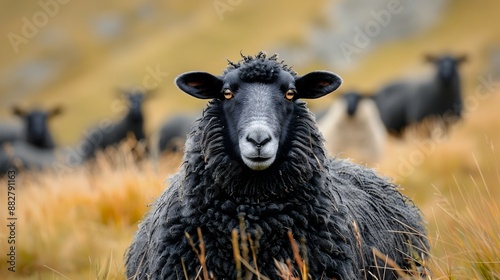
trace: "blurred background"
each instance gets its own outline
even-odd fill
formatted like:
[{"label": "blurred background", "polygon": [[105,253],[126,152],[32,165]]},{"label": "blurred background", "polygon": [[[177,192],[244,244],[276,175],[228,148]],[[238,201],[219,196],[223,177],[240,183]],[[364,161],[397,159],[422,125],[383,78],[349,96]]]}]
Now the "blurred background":
[{"label": "blurred background", "polygon": [[[422,144],[390,138],[382,159],[372,166],[404,186],[404,192],[416,201],[427,217],[435,251],[444,275],[466,275],[442,268],[455,263],[449,248],[439,242],[442,229],[458,221],[454,215],[443,217],[446,207],[436,207],[437,203],[460,193],[477,192],[479,202],[487,196],[488,205],[500,199],[496,186],[500,183],[498,153],[500,134],[500,36],[500,2],[493,0],[474,1],[460,0],[322,0],[300,1],[226,0],[192,1],[170,0],[116,1],[41,0],[37,1],[3,1],[0,5],[0,121],[15,121],[11,106],[51,108],[60,105],[64,112],[49,123],[56,145],[77,145],[87,129],[103,119],[115,120],[125,113],[119,89],[141,87],[156,92],[143,105],[146,136],[153,135],[165,119],[182,112],[198,112],[207,104],[183,93],[174,86],[174,78],[183,72],[197,70],[220,74],[227,65],[226,60],[238,61],[241,53],[252,56],[261,50],[276,54],[300,74],[319,69],[336,72],[344,79],[341,91],[354,89],[370,95],[387,83],[401,77],[419,77],[433,71],[423,60],[425,54],[467,55],[469,61],[460,67],[465,104],[463,120],[442,140],[430,142],[431,150],[422,148]],[[23,179],[25,190],[19,190],[20,210],[25,227],[19,229],[20,244],[18,254],[18,273],[8,273],[4,259],[4,229],[0,230],[0,278],[53,279],[80,278],[113,279],[123,277],[122,256],[148,204],[162,191],[165,178],[176,170],[179,157],[174,163],[160,169],[134,169],[121,173],[110,166],[95,174],[81,173],[69,178],[40,174]],[[39,211],[63,213],[74,206],[92,208],[96,217],[82,209],[49,221],[34,213]],[[337,95],[307,102],[314,111],[324,110]],[[485,220],[483,225],[493,232],[500,227],[497,218],[492,218],[492,226]],[[416,150],[424,155],[418,164],[408,163]],[[64,221],[82,219],[81,223],[59,230]],[[493,243],[498,245],[499,235],[492,233]],[[497,250],[491,262],[499,266]],[[41,187],[51,189],[50,194],[42,194]],[[28,199],[45,198],[33,204]],[[7,199],[2,192],[0,206]],[[43,225],[55,227],[47,232]],[[102,186],[104,194],[97,191]],[[37,216],[42,222],[37,225]]]},{"label": "blurred background", "polygon": [[[146,103],[147,131],[152,132],[162,119],[180,110],[201,108],[205,102],[195,100],[180,92],[172,83],[175,77],[185,71],[198,70],[220,73],[226,67],[226,59],[238,60],[240,51],[244,54],[255,54],[262,49],[270,54],[275,52],[300,74],[317,68],[333,71],[345,78],[344,89],[353,87],[368,92],[375,90],[385,82],[403,74],[407,75],[426,66],[421,60],[424,53],[467,53],[471,59],[464,71],[466,88],[473,88],[480,73],[487,71],[500,71],[498,52],[499,33],[495,27],[498,20],[496,2],[491,0],[472,3],[462,0],[414,1],[366,1],[314,0],[307,3],[288,1],[203,1],[196,3],[177,0],[161,1],[129,1],[125,4],[113,1],[85,3],[67,0],[47,0],[39,2],[15,3],[2,3],[0,31],[4,38],[0,43],[0,117],[11,117],[9,107],[15,104],[27,107],[38,105],[46,108],[58,103],[65,107],[64,117],[58,118],[51,123],[54,135],[59,144],[70,144],[80,139],[83,130],[104,117],[116,117],[120,112],[113,112],[112,102],[118,98],[116,89],[120,87],[147,86],[157,88],[158,93],[153,102]],[[395,3],[397,14],[390,14],[389,20],[383,17],[389,5]]]}]

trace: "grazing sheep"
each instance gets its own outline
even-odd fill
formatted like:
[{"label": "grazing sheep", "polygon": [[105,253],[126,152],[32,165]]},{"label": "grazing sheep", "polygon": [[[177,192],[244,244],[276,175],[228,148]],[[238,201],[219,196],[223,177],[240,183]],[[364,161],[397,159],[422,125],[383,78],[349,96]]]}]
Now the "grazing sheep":
[{"label": "grazing sheep", "polygon": [[106,126],[95,128],[85,135],[86,137],[80,145],[84,151],[83,158],[88,159],[93,157],[98,150],[105,149],[110,146],[116,145],[132,134],[139,143],[145,141],[144,122],[144,118],[142,110],[142,103],[146,97],[146,93],[139,91],[133,91],[131,92],[125,92],[129,107],[123,118],[116,122]]},{"label": "grazing sheep", "polygon": [[349,157],[359,162],[366,164],[371,164],[377,162],[382,156],[385,144],[386,136],[385,128],[380,118],[378,110],[375,103],[371,97],[362,95],[357,92],[349,92],[344,94],[333,102],[324,116],[318,120],[318,127],[325,139],[327,149],[331,155],[338,155],[342,157]]},{"label": "grazing sheep", "polygon": [[462,107],[461,87],[458,66],[467,60],[465,56],[453,57],[448,55],[437,57],[427,55],[426,60],[435,64],[436,68],[436,72],[432,79],[421,82],[399,81],[384,87],[375,95],[375,100],[383,122],[387,130],[396,136],[400,136],[406,127],[420,122],[426,118],[431,117],[440,117],[446,122],[447,126],[455,122],[461,117]]},{"label": "grazing sheep", "polygon": [[20,141],[24,141],[35,147],[42,149],[53,149],[55,146],[53,139],[48,126],[48,120],[58,115],[62,112],[62,108],[58,106],[48,110],[34,109],[30,111],[26,111],[16,106],[12,108],[14,114],[22,119],[22,125],[12,124],[5,124],[0,126],[0,144],[9,142]]},{"label": "grazing sheep", "polygon": [[158,140],[157,147],[160,153],[167,152],[176,152],[183,151],[187,135],[191,130],[192,126],[195,121],[200,116],[189,114],[178,114],[166,120],[161,126],[158,132]]},{"label": "grazing sheep", "polygon": [[183,163],[179,172],[171,179],[171,183],[142,222],[126,255],[126,272],[129,279],[193,279],[200,271],[201,263],[186,234],[188,234],[197,250],[201,250],[197,229],[201,230],[203,241],[204,265],[216,279],[237,279],[238,272],[231,244],[231,234],[233,230],[241,235],[240,218],[255,247],[255,258],[247,258],[249,264],[271,279],[279,279],[274,260],[285,262],[288,258],[296,268],[293,251],[287,232],[292,232],[295,240],[304,240],[305,258],[308,263],[307,271],[312,279],[376,279],[397,279],[395,273],[384,265],[385,260],[375,260],[372,248],[376,248],[389,257],[402,268],[409,268],[414,252],[423,254],[428,247],[419,211],[408,198],[399,193],[396,187],[367,168],[342,160],[328,158],[313,116],[301,99],[318,98],[338,89],[341,79],[331,72],[317,71],[300,76],[274,56],[268,57],[262,52],[253,57],[245,56],[237,63],[231,63],[220,77],[204,72],[190,72],[180,75],[176,80],[177,86],[188,94],[200,99],[211,99],[187,140]]}]

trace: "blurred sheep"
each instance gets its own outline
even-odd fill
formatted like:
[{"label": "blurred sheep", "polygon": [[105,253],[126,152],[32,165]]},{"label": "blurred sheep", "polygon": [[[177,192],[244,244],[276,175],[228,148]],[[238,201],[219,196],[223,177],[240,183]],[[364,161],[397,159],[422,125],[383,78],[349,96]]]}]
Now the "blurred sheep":
[{"label": "blurred sheep", "polygon": [[160,153],[167,152],[182,152],[184,148],[187,135],[190,132],[195,120],[200,117],[196,114],[178,114],[166,120],[162,124],[159,130],[158,141],[157,145]]},{"label": "blurred sheep", "polygon": [[379,110],[381,118],[387,130],[396,136],[400,136],[407,127],[420,122],[429,117],[438,117],[442,119],[447,127],[461,118],[462,110],[462,96],[461,81],[458,67],[467,60],[465,55],[455,57],[448,55],[444,55],[439,57],[428,55],[425,58],[427,62],[435,64],[435,74],[429,79],[421,81],[397,81],[381,88],[376,94],[374,99]]},{"label": "blurred sheep", "polygon": [[62,108],[58,106],[49,110],[35,109],[28,111],[23,110],[18,107],[13,107],[13,113],[23,118],[23,123],[18,127],[12,125],[12,134],[7,135],[6,130],[2,131],[3,135],[2,139],[9,139],[1,144],[0,149],[0,174],[4,174],[9,170],[15,170],[19,171],[26,170],[43,170],[51,168],[66,168],[72,166],[81,162],[79,158],[71,157],[72,163],[66,162],[68,159],[69,148],[57,148],[47,124],[48,120],[62,112]]},{"label": "blurred sheep", "polygon": [[35,147],[43,149],[51,149],[55,147],[55,144],[48,125],[48,121],[62,112],[62,107],[58,106],[48,110],[44,110],[37,108],[30,110],[25,110],[15,105],[12,110],[13,114],[21,118],[23,122],[19,123],[4,123],[0,124],[0,145],[7,142],[24,141]]},{"label": "blurred sheep", "polygon": [[142,104],[146,98],[146,92],[139,90],[135,90],[131,91],[125,91],[123,96],[127,99],[128,105],[128,109],[124,116],[119,120],[103,128],[101,127],[95,128],[85,135],[85,138],[80,145],[83,149],[83,159],[89,159],[93,157],[97,151],[106,149],[108,147],[117,145],[129,136],[133,136],[138,143],[138,145],[145,145],[146,139],[144,127],[144,116],[142,108]]},{"label": "blurred sheep", "polygon": [[325,139],[325,145],[329,153],[334,156],[347,157],[364,164],[371,164],[377,162],[381,157],[383,153],[386,139],[386,133],[384,125],[380,118],[378,110],[374,101],[371,97],[361,95],[360,93],[353,91],[344,94],[335,100],[328,109],[324,116],[318,119],[318,127]]}]

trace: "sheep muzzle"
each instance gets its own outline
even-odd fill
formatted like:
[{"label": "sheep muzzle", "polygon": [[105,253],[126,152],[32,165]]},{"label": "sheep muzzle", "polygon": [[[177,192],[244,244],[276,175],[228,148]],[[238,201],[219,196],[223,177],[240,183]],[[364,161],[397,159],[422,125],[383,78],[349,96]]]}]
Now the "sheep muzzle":
[{"label": "sheep muzzle", "polygon": [[268,126],[261,124],[252,124],[243,130],[239,138],[239,146],[241,153],[241,157],[244,163],[253,170],[262,170],[266,169],[275,161],[278,148],[279,145],[278,140],[273,134],[271,130]]}]

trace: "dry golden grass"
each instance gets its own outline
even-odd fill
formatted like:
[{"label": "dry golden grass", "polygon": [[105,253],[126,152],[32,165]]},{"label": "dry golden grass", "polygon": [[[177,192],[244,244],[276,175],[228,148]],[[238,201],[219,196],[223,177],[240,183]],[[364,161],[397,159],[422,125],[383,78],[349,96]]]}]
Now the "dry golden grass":
[{"label": "dry golden grass", "polygon": [[[96,163],[64,174],[44,173],[22,173],[16,178],[17,218],[17,272],[13,274],[7,271],[5,254],[0,255],[0,279],[124,279],[123,256],[141,218],[154,200],[166,186],[165,181],[168,175],[176,172],[180,161],[180,155],[166,156],[158,167],[149,161],[136,162],[126,149],[98,155]],[[500,268],[500,206],[500,190],[496,187],[500,181],[496,143],[500,143],[500,133],[486,128],[499,122],[496,111],[500,102],[500,95],[493,95],[488,101],[480,104],[477,111],[468,113],[467,118],[455,127],[446,138],[435,144],[433,148],[411,172],[400,173],[401,159],[415,151],[421,151],[422,139],[390,142],[386,160],[379,165],[379,170],[404,186],[404,193],[412,197],[423,212],[428,223],[430,240],[432,246],[431,257],[427,264],[432,273],[429,279],[497,279]],[[286,264],[280,265],[284,278],[295,279],[296,275],[286,274]],[[6,252],[5,234],[2,230],[0,252]],[[6,192],[0,193],[0,201],[7,201]],[[6,221],[6,214],[3,210],[0,215],[0,221]],[[5,187],[8,183],[3,179],[0,184]]]},{"label": "dry golden grass", "polygon": [[[48,279],[68,278],[73,279],[89,278],[104,279],[123,279],[123,254],[135,231],[138,222],[147,210],[147,206],[163,191],[167,175],[175,171],[180,161],[180,155],[171,155],[169,163],[154,168],[151,162],[134,163],[131,155],[116,151],[108,154],[100,154],[95,163],[64,174],[45,173],[19,174],[16,179],[16,199],[17,233],[16,237],[17,263],[17,272],[13,274],[7,271],[5,253],[0,258],[2,262],[0,278],[11,277],[18,279],[33,277]],[[0,252],[7,252],[7,242],[0,242]],[[6,192],[1,192],[0,201],[7,201]],[[6,211],[1,211],[1,220],[6,221]],[[7,185],[7,180],[1,180],[2,187]],[[2,241],[5,236],[2,232]]]},{"label": "dry golden grass", "polygon": [[[168,175],[176,172],[180,161],[180,155],[163,158],[159,167],[148,161],[135,162],[127,148],[98,155],[96,163],[63,174],[47,173],[29,173],[19,174],[16,180],[17,252],[17,272],[13,274],[7,271],[5,254],[0,255],[0,279],[124,279],[123,254],[148,206],[166,187],[165,181]],[[405,187],[404,192],[414,199],[423,212],[428,222],[432,256],[428,263],[433,279],[496,279],[500,270],[500,211],[499,206],[500,190],[496,187],[500,181],[498,162],[499,155],[495,144],[500,142],[500,134],[489,126],[498,127],[500,121],[497,112],[500,96],[495,93],[485,102],[480,103],[476,110],[468,112],[465,119],[451,130],[446,138],[437,140],[419,139],[393,140],[389,145],[386,158],[379,166],[380,173],[387,174]],[[422,154],[421,160],[415,161],[411,169],[401,169],[405,160],[409,162],[417,151]],[[0,251],[7,252],[7,242],[0,242]],[[281,265],[282,275],[291,279],[292,275],[286,274],[285,266]],[[1,192],[0,201],[7,201],[6,192]],[[6,221],[6,211],[1,211],[0,220]],[[0,182],[3,187],[7,185],[5,179]],[[1,240],[5,241],[5,232]]]},{"label": "dry golden grass", "polygon": [[483,182],[477,182],[474,178],[470,178],[473,188],[464,183],[456,182],[456,190],[448,197],[441,195],[442,200],[433,214],[429,219],[435,229],[429,237],[435,249],[429,265],[430,269],[435,273],[437,279],[500,279],[500,209],[498,203],[498,195],[492,192],[494,187],[491,183]]},{"label": "dry golden grass", "polygon": [[431,247],[431,257],[428,265],[432,273],[432,279],[498,279],[500,268],[500,204],[500,190],[497,186],[500,182],[500,172],[498,144],[500,140],[500,133],[494,128],[499,127],[498,108],[500,101],[500,91],[497,90],[473,109],[466,111],[465,118],[451,129],[447,136],[434,139],[424,138],[407,138],[403,140],[390,139],[386,157],[379,167],[381,173],[387,174],[404,187],[404,192],[414,199],[423,212],[428,224]]},{"label": "dry golden grass", "polygon": [[[152,202],[165,187],[163,183],[165,176],[152,171],[148,163],[141,167],[131,166],[115,169],[100,162],[95,172],[80,170],[62,177],[32,174],[20,175],[16,181],[18,189],[15,194],[18,199],[17,221],[17,271],[15,275],[6,271],[5,258],[2,254],[0,277],[5,279],[124,279],[123,254],[130,241],[139,220],[147,210],[146,205]],[[437,193],[428,205],[422,205],[429,223],[430,232],[429,236],[432,246],[432,256],[428,263],[428,267],[433,273],[431,279],[497,279],[500,268],[499,256],[500,252],[500,210],[498,204],[498,190],[494,189],[495,183],[482,181],[481,177],[471,177],[468,182],[463,183],[455,182],[453,191],[448,194]],[[285,279],[301,279],[286,273],[286,264],[281,264],[281,272]],[[172,166],[164,171],[174,172],[176,168]],[[5,194],[1,195],[0,200],[6,200]],[[5,241],[0,249],[5,252]],[[429,184],[428,191],[433,191]],[[6,220],[3,214],[1,220]],[[473,184],[472,188],[466,184]]]}]

